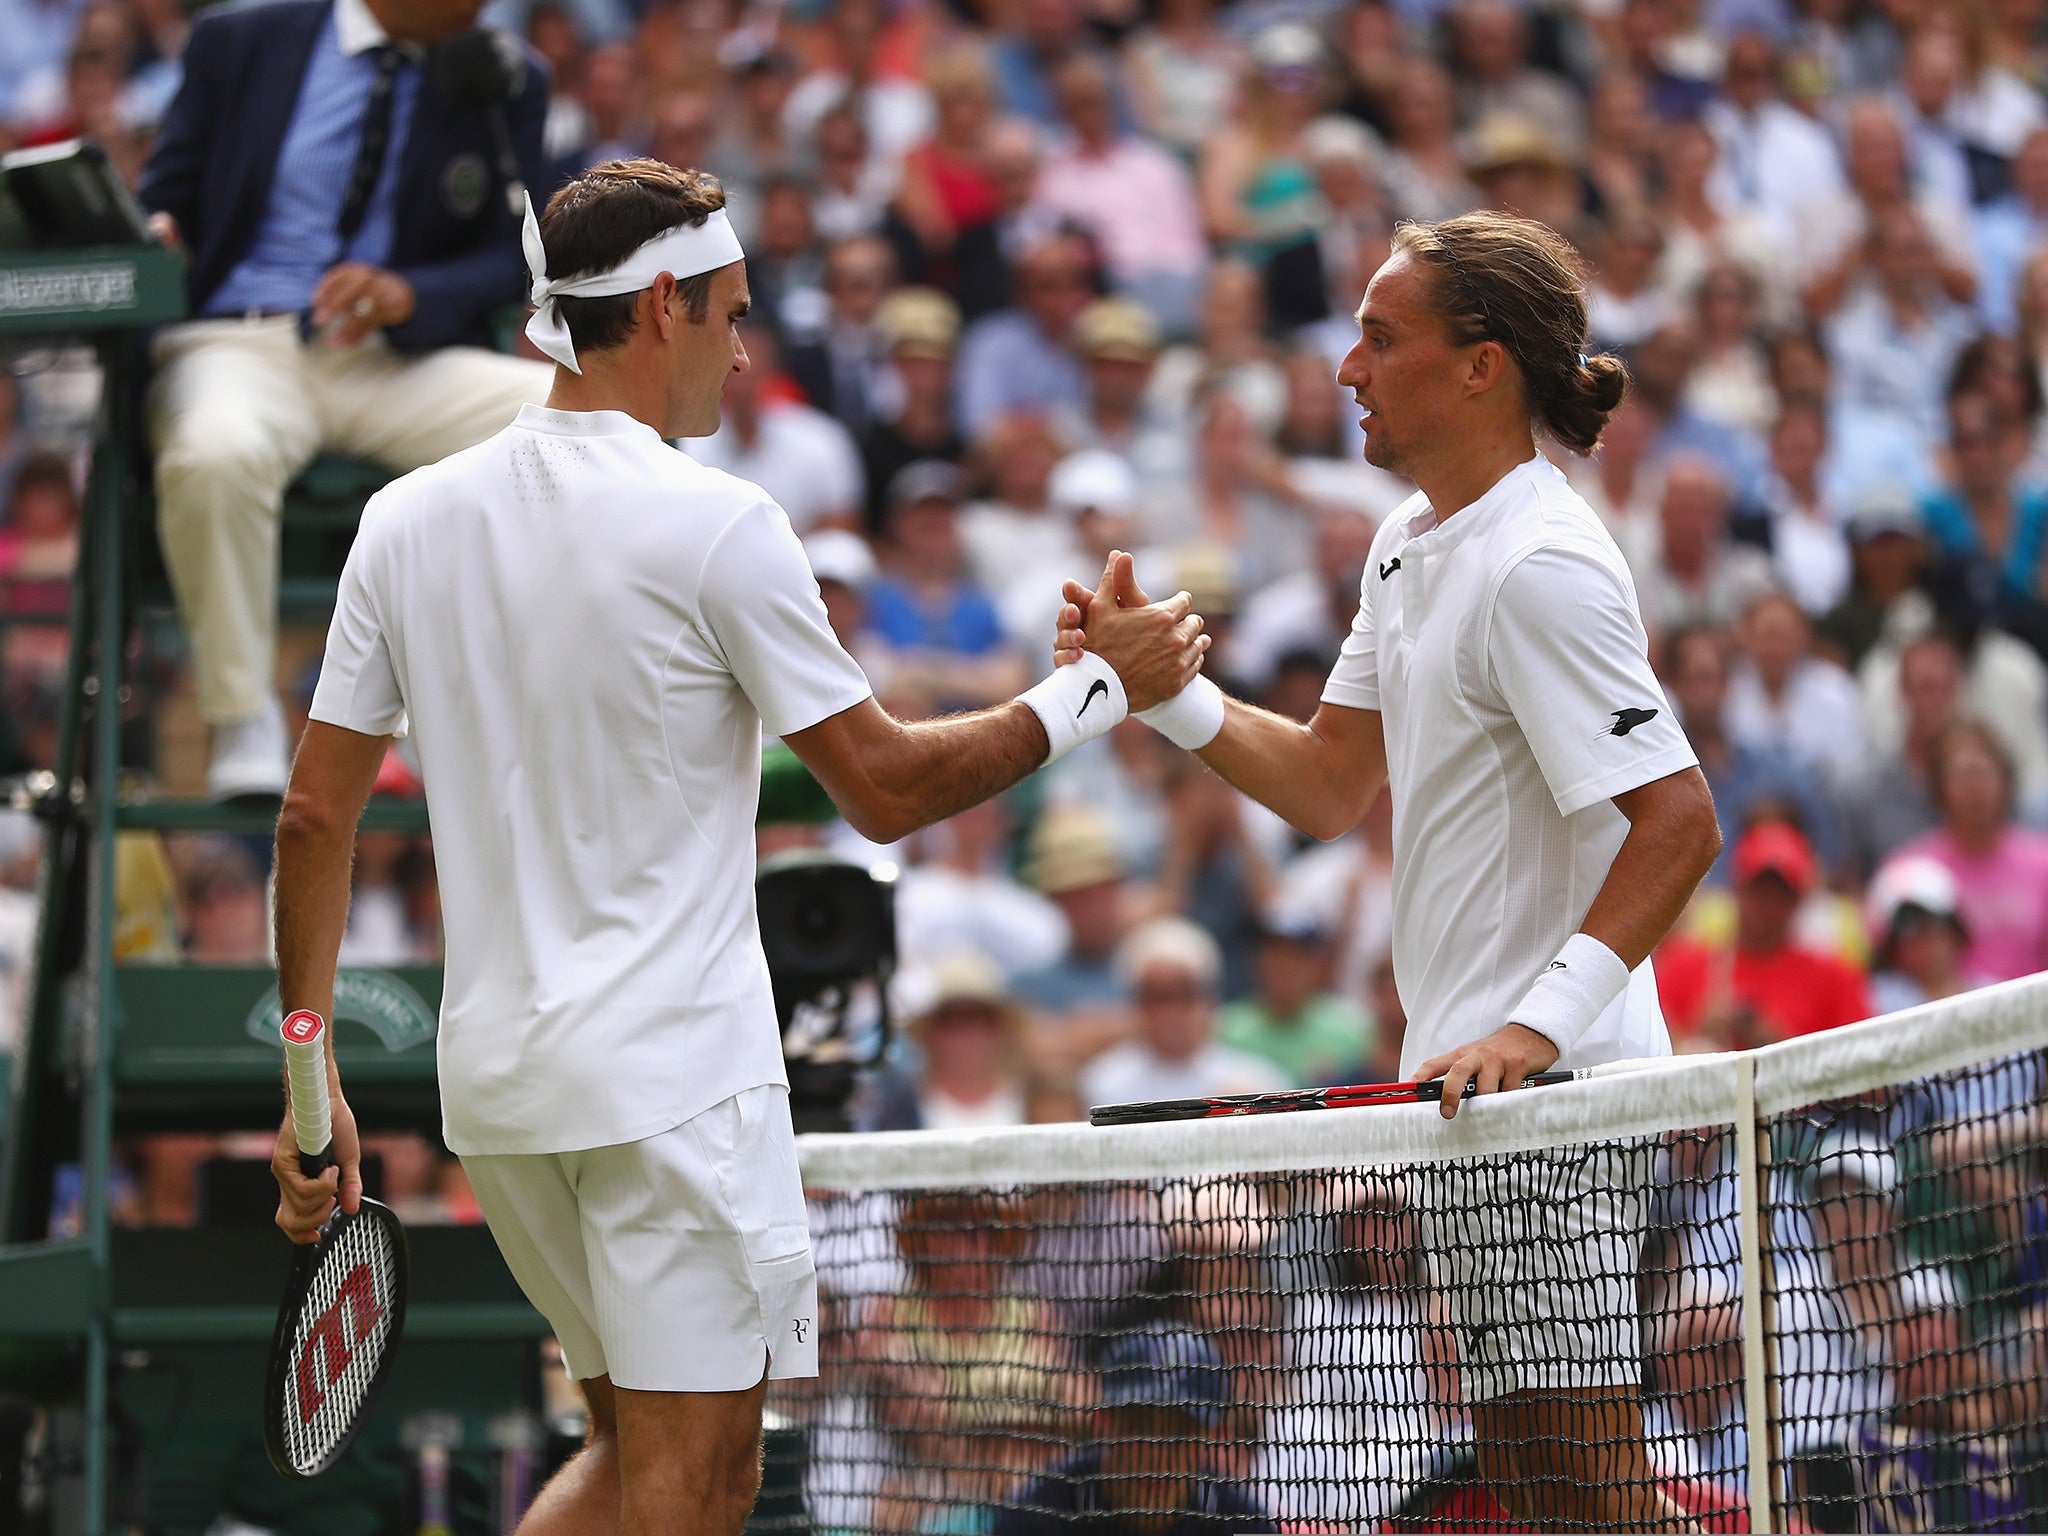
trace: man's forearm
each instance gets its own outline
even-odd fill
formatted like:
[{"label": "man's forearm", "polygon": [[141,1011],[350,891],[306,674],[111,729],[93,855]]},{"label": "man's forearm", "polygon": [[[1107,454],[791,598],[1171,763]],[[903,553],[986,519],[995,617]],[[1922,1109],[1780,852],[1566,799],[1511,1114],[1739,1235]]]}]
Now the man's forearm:
[{"label": "man's forearm", "polygon": [[1333,741],[1312,722],[1305,724],[1233,698],[1227,700],[1223,730],[1197,754],[1216,774],[1308,835],[1328,841],[1355,827],[1385,782],[1384,751],[1363,756]]},{"label": "man's forearm", "polygon": [[298,822],[288,814],[280,819],[276,845],[275,934],[280,996],[284,1012],[308,1008],[331,1020],[339,948],[345,931],[350,900],[354,829]]},{"label": "man's forearm", "polygon": [[893,841],[920,828],[948,818],[1019,783],[1045,761],[1050,745],[1044,725],[1029,706],[1014,700],[986,710],[922,722],[902,723],[879,751],[863,755],[862,764],[870,779],[870,794],[862,797],[862,804],[880,809],[878,830],[892,834],[877,841]]},{"label": "man's forearm", "polygon": [[1605,945],[1632,971],[1644,961],[1677,922],[1718,852],[1718,837],[1702,838],[1692,822],[1670,818],[1643,818],[1631,826],[1580,929]]}]

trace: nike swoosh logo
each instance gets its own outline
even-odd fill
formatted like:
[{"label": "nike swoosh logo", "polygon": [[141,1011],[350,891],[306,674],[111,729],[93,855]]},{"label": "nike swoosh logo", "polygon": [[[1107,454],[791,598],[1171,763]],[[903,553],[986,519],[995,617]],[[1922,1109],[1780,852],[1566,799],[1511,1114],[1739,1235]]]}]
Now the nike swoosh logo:
[{"label": "nike swoosh logo", "polygon": [[1401,568],[1401,560],[1398,556],[1391,561],[1379,565],[1379,576],[1382,581],[1388,580],[1392,573]]},{"label": "nike swoosh logo", "polygon": [[1098,696],[1106,697],[1108,690],[1106,682],[1100,679],[1093,682],[1084,698],[1084,703],[1077,712],[1076,719],[1085,714],[1093,699]]},{"label": "nike swoosh logo", "polygon": [[1634,729],[1656,718],[1660,712],[1656,709],[1629,708],[1613,712],[1614,723],[1607,734],[1619,737],[1625,737]]}]

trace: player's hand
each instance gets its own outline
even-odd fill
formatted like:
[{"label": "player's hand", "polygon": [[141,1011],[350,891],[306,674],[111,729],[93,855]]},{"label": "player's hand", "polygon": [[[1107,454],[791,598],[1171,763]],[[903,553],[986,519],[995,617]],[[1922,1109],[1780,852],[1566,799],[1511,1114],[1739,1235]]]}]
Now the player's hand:
[{"label": "player's hand", "polygon": [[175,252],[182,250],[182,236],[174,216],[167,212],[160,211],[149,215],[146,225],[147,230],[165,249]]},{"label": "player's hand", "polygon": [[310,1244],[333,1211],[338,1197],[342,1209],[352,1214],[358,1209],[362,1195],[360,1139],[353,1114],[337,1091],[331,1095],[332,1134],[336,1166],[325,1169],[317,1180],[306,1180],[300,1168],[298,1146],[289,1110],[284,1117],[271,1167],[280,1188],[280,1201],[274,1221],[295,1244]]},{"label": "player's hand", "polygon": [[342,262],[326,271],[312,295],[312,324],[330,345],[343,348],[356,345],[374,331],[407,322],[415,312],[416,300],[412,286],[396,273],[361,262]]},{"label": "player's hand", "polygon": [[1203,619],[1191,612],[1192,596],[1184,591],[1160,603],[1146,603],[1134,579],[1131,556],[1114,550],[1088,606],[1092,627],[1086,631],[1086,646],[1111,664],[1123,682],[1130,712],[1135,714],[1176,696],[1198,673],[1211,640],[1203,632]]},{"label": "player's hand", "polygon": [[1423,1063],[1417,1070],[1417,1080],[1444,1079],[1440,1111],[1446,1120],[1455,1117],[1468,1083],[1475,1084],[1474,1094],[1483,1095],[1518,1088],[1526,1077],[1546,1070],[1557,1061],[1558,1049],[1547,1037],[1523,1025],[1510,1023],[1488,1036]]}]

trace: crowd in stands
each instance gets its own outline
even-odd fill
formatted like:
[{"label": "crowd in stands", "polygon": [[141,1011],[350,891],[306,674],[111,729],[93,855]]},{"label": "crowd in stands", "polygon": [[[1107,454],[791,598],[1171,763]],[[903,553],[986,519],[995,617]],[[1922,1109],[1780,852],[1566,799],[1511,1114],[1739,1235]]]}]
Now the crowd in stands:
[{"label": "crowd in stands", "polygon": [[[1759,1044],[2043,969],[2048,949],[2048,52],[2039,0],[1165,0],[499,1],[484,17],[520,31],[535,67],[511,114],[538,193],[602,158],[647,154],[716,171],[749,250],[751,370],[731,380],[719,432],[680,449],[766,485],[803,535],[835,625],[891,710],[914,717],[1002,701],[1047,668],[1059,583],[1130,547],[1147,586],[1191,591],[1215,641],[1208,667],[1231,690],[1305,718],[1349,622],[1371,533],[1411,488],[1363,462],[1354,409],[1331,377],[1394,224],[1490,206],[1545,218],[1587,258],[1592,348],[1626,358],[1634,388],[1590,460],[1550,448],[1629,557],[1660,675],[1715,790],[1728,850],[1657,966],[1680,1050]],[[1397,1076],[1403,1013],[1388,953],[1391,835],[1384,801],[1350,837],[1315,845],[1132,722],[1008,796],[885,851],[832,827],[797,835],[898,864],[907,1047],[861,1103],[864,1124],[969,1126],[1072,1116],[1087,1102]],[[484,317],[520,300],[511,217],[460,175],[465,128],[436,120],[451,171],[339,190],[341,264],[274,244],[336,209],[254,205],[239,258],[191,191],[218,33],[170,0],[0,0],[0,143],[98,137],[194,256],[195,303],[235,337],[162,348],[153,415],[164,547],[192,646],[150,648],[130,710],[133,766],[168,790],[198,790],[202,772],[164,721],[212,722],[216,791],[304,721],[307,634],[269,685],[277,499],[316,450],[366,453],[394,469],[490,422],[394,422],[432,392],[505,400],[546,387],[540,364],[487,351]],[[11,619],[62,612],[90,414],[69,371],[19,366],[0,376],[0,596]],[[264,849],[178,838],[130,851],[122,910],[130,954],[261,962]],[[429,844],[366,838],[344,961],[432,960],[439,944]],[[47,762],[63,671],[59,633],[27,622],[6,628],[7,762]],[[283,357],[353,425],[221,409],[215,387],[283,393]],[[307,36],[310,93],[389,51]],[[360,266],[362,303],[308,335],[272,310],[329,307],[334,273]],[[276,163],[307,165],[310,107],[272,104]],[[33,857],[0,865],[10,901],[31,890]]]}]

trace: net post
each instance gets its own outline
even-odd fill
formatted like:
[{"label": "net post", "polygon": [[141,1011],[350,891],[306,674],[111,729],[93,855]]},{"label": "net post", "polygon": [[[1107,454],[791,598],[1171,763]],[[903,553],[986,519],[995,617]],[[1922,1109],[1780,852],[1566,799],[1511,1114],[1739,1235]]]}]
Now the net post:
[{"label": "net post", "polygon": [[1742,1282],[1741,1292],[1744,1405],[1746,1433],[1749,1530],[1754,1534],[1775,1530],[1766,1336],[1761,1165],[1769,1154],[1762,1145],[1766,1132],[1756,1112],[1754,1057],[1744,1052],[1735,1057],[1736,1097],[1735,1134],[1739,1208],[1738,1221]]}]

